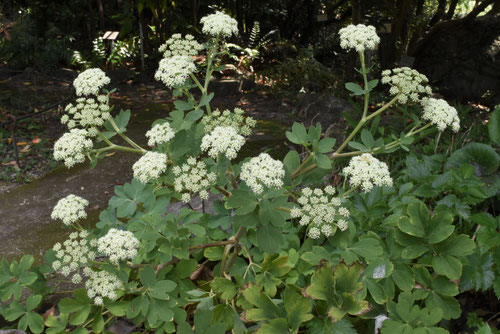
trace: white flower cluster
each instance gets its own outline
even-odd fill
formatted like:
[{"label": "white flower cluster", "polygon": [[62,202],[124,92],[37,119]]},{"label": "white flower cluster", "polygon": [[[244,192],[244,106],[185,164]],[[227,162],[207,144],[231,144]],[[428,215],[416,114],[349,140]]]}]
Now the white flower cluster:
[{"label": "white flower cluster", "polygon": [[205,132],[209,133],[218,126],[229,127],[233,127],[240,135],[245,136],[249,136],[256,124],[256,121],[251,117],[245,117],[243,110],[239,108],[235,108],[233,113],[228,110],[225,110],[221,113],[218,109],[214,111],[211,115],[207,115],[202,118],[202,122],[204,125]]},{"label": "white flower cluster", "polygon": [[78,77],[74,80],[73,85],[76,91],[76,95],[80,96],[97,95],[102,87],[110,83],[110,80],[103,71],[97,68],[91,68],[93,69],[88,69],[78,75]]},{"label": "white flower cluster", "polygon": [[223,154],[230,160],[236,158],[238,152],[241,148],[245,142],[244,137],[238,134],[236,130],[232,127],[222,127],[218,126],[210,133],[205,135],[202,139],[201,147],[202,151],[208,151],[209,156],[215,159],[220,155],[218,154]]},{"label": "white flower cluster", "polygon": [[69,239],[65,240],[61,246],[61,243],[57,243],[53,246],[53,250],[57,259],[52,263],[52,267],[55,271],[59,271],[63,275],[67,277],[73,272],[75,272],[72,277],[72,282],[78,284],[82,282],[82,278],[79,271],[81,267],[84,267],[83,273],[87,276],[90,269],[88,265],[90,261],[94,261],[96,254],[91,245],[86,238],[88,237],[88,232],[84,230],[80,232],[74,232],[70,234]]},{"label": "white flower cluster", "polygon": [[171,140],[175,135],[175,133],[168,122],[157,124],[150,129],[150,130],[146,132],[146,137],[148,137],[148,145],[151,147],[165,143]]},{"label": "white flower cluster", "polygon": [[202,161],[197,161],[196,158],[189,157],[186,163],[181,166],[177,166],[173,167],[173,172],[176,177],[174,181],[174,190],[180,193],[183,192],[182,197],[182,201],[186,203],[191,200],[191,193],[198,193],[201,199],[207,200],[209,195],[208,190],[216,181],[217,177],[215,173],[211,172],[209,173],[206,168],[206,164]]},{"label": "white flower cluster", "polygon": [[164,53],[163,54],[165,58],[176,56],[194,56],[198,54],[203,48],[203,46],[195,40],[193,36],[187,33],[184,39],[181,34],[173,34],[164,44],[160,46],[159,51]]},{"label": "white flower cluster", "polygon": [[234,34],[234,35],[238,35],[238,25],[236,20],[232,18],[228,15],[222,12],[218,11],[214,14],[211,14],[204,17],[199,21],[203,24],[202,32],[206,34],[214,36],[220,35],[222,37],[229,37]]},{"label": "white flower cluster", "polygon": [[334,234],[336,225],[343,232],[347,227],[347,220],[350,214],[347,208],[341,206],[341,199],[332,196],[335,194],[335,188],[331,186],[327,186],[324,190],[317,188],[313,190],[306,187],[301,191],[301,195],[297,201],[302,208],[295,208],[291,210],[291,218],[300,218],[299,224],[303,226],[309,225],[308,237],[315,239],[319,238],[322,234],[328,237]]},{"label": "white flower cluster", "polygon": [[423,114],[422,119],[429,120],[432,124],[436,125],[439,131],[444,131],[448,126],[451,127],[454,132],[458,132],[460,128],[460,120],[456,109],[448,104],[445,100],[441,99],[429,98],[423,98],[422,101],[423,110]]},{"label": "white flower cluster", "polygon": [[85,210],[89,203],[88,201],[76,195],[71,194],[61,199],[60,199],[54,208],[51,214],[51,219],[58,219],[62,220],[65,225],[70,225],[76,222],[80,219],[88,217]]},{"label": "white flower cluster", "polygon": [[116,290],[123,289],[123,284],[115,274],[110,273],[106,271],[92,271],[90,274],[88,279],[85,284],[87,291],[88,298],[94,298],[94,304],[99,305],[103,305],[104,301],[103,298],[108,298],[111,300],[115,300],[117,296]]},{"label": "white flower cluster", "polygon": [[76,164],[81,163],[85,161],[85,152],[93,148],[93,144],[92,140],[87,138],[89,134],[87,130],[81,129],[71,129],[70,132],[65,133],[62,137],[57,140],[54,146],[54,158],[59,161],[59,160],[63,160],[65,165],[70,168]]},{"label": "white flower cluster", "polygon": [[[93,98],[77,98],[75,106],[71,103],[66,106],[65,110],[68,114],[63,115],[61,118],[61,124],[66,124],[70,130],[78,125],[85,128],[91,128],[102,126],[106,120],[108,120],[111,116],[109,112],[110,108],[109,103],[109,99],[107,95],[99,95],[96,100]],[[93,130],[89,130],[89,134],[93,135],[93,134],[97,135],[97,131]]]},{"label": "white flower cluster", "polygon": [[389,84],[391,87],[389,91],[391,95],[396,95],[401,92],[401,94],[398,98],[398,103],[404,104],[409,101],[414,102],[419,102],[422,97],[432,94],[432,90],[428,83],[428,78],[424,75],[415,70],[408,67],[402,67],[400,68],[395,68],[391,70],[386,70],[382,71],[382,77],[381,82],[384,84]]},{"label": "white flower cluster", "polygon": [[361,24],[356,25],[350,25],[344,28],[340,29],[339,33],[340,37],[340,44],[343,49],[354,49],[358,52],[362,52],[365,50],[375,50],[380,41],[380,39],[376,33],[376,28],[372,26],[368,26]]},{"label": "white flower cluster", "polygon": [[283,179],[285,175],[284,167],[282,161],[274,160],[268,153],[262,153],[257,157],[255,157],[244,163],[241,168],[240,178],[250,187],[255,194],[261,194],[264,190],[264,186],[268,187],[281,188],[283,185]]},{"label": "white flower cluster", "polygon": [[391,187],[393,183],[387,164],[378,160],[368,153],[365,153],[360,156],[353,157],[349,163],[349,165],[343,169],[343,172],[349,179],[351,186],[356,187],[361,186],[363,192],[369,192],[375,185],[380,187],[384,186]]},{"label": "white flower cluster", "polygon": [[160,175],[166,171],[167,167],[167,155],[162,153],[154,152],[146,152],[133,166],[134,178],[136,178],[144,184],[154,180],[158,179]]},{"label": "white flower cluster", "polygon": [[111,228],[106,235],[98,239],[97,246],[98,251],[102,254],[109,257],[110,262],[117,265],[119,261],[124,260],[133,259],[137,255],[137,251],[139,247],[140,241],[134,236],[133,232],[120,230],[113,228]]},{"label": "white flower cluster", "polygon": [[191,73],[195,72],[196,68],[192,58],[189,56],[175,56],[168,58],[164,58],[159,62],[159,67],[155,74],[155,79],[164,83],[168,87],[172,88],[175,86],[180,86],[184,84],[187,78]]}]

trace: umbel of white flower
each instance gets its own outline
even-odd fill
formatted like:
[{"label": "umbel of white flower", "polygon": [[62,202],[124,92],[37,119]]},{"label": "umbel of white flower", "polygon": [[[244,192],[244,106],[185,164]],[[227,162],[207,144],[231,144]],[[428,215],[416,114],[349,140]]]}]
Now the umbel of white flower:
[{"label": "umbel of white flower", "polygon": [[158,179],[160,175],[166,171],[167,167],[167,155],[162,153],[154,152],[147,152],[136,162],[134,163],[133,167],[134,177],[144,184]]},{"label": "umbel of white flower", "polygon": [[173,167],[173,172],[175,176],[174,185],[175,192],[182,193],[181,200],[186,203],[191,200],[191,193],[199,194],[200,198],[204,200],[208,199],[209,194],[208,189],[215,184],[217,177],[215,173],[207,171],[206,164],[202,161],[197,161],[197,159],[193,157],[189,157],[186,163],[181,166],[177,166]]},{"label": "umbel of white flower", "polygon": [[337,226],[342,232],[348,228],[346,219],[348,219],[350,214],[347,208],[341,207],[342,201],[338,198],[333,196],[335,193],[335,188],[329,185],[324,190],[317,188],[313,190],[307,187],[301,190],[301,195],[297,201],[301,208],[293,208],[291,211],[291,218],[300,218],[299,224],[303,226],[309,226],[308,236],[313,239],[319,238],[322,234],[328,237],[334,234]]},{"label": "umbel of white flower", "polygon": [[169,142],[175,135],[175,133],[168,122],[160,123],[152,127],[152,129],[146,132],[146,136],[148,139],[148,145],[151,147],[165,143]]},{"label": "umbel of white flower", "polygon": [[163,52],[163,56],[166,58],[174,56],[195,56],[203,49],[203,45],[197,42],[192,35],[188,34],[183,39],[181,34],[173,34],[164,44],[160,46],[159,51]]},{"label": "umbel of white flower", "polygon": [[191,56],[173,56],[169,58],[164,58],[160,61],[158,69],[155,74],[155,79],[164,83],[168,87],[172,88],[175,86],[180,86],[184,84],[188,76],[196,70],[196,67]]},{"label": "umbel of white flower", "polygon": [[202,139],[201,147],[202,151],[208,151],[209,156],[215,159],[221,154],[225,155],[229,160],[236,158],[237,154],[245,142],[244,137],[238,134],[236,130],[232,127],[217,127],[210,133],[205,135]]},{"label": "umbel of white flower", "polygon": [[82,129],[71,129],[70,132],[63,134],[63,136],[57,140],[54,146],[54,158],[59,161],[59,160],[63,160],[65,165],[70,168],[76,164],[81,163],[85,161],[85,152],[93,148],[93,143],[91,139],[87,138],[88,134],[89,135],[87,131]]},{"label": "umbel of white flower", "polygon": [[89,277],[85,284],[87,290],[87,294],[89,298],[93,298],[96,305],[103,305],[104,301],[103,297],[104,298],[108,298],[111,300],[115,300],[117,296],[116,290],[123,289],[123,284],[116,275],[103,270],[104,271],[93,271],[89,273]]},{"label": "umbel of white flower", "polygon": [[343,172],[348,179],[352,187],[356,187],[360,186],[363,192],[369,192],[375,185],[380,187],[384,186],[391,187],[393,183],[387,164],[378,160],[368,153],[365,153],[360,156],[353,157],[349,163],[349,165],[343,169]]},{"label": "umbel of white flower", "polygon": [[429,98],[422,99],[423,113],[422,119],[429,120],[432,124],[436,125],[439,131],[444,131],[447,127],[451,127],[454,132],[458,132],[460,128],[460,120],[456,109],[448,104],[445,100],[441,99]]},{"label": "umbel of white flower", "polygon": [[282,162],[274,159],[267,153],[262,153],[257,157],[255,157],[244,163],[241,168],[240,179],[244,181],[251,189],[256,194],[261,194],[264,190],[264,186],[270,188],[281,188],[283,185],[283,179],[285,175],[284,167]]},{"label": "umbel of white flower", "polygon": [[404,104],[409,101],[414,102],[419,102],[423,97],[432,95],[432,90],[428,83],[428,78],[424,75],[415,70],[408,67],[403,67],[399,68],[395,68],[391,70],[384,70],[382,73],[382,77],[381,81],[383,84],[387,84],[391,86],[389,93],[392,95],[402,94],[397,99],[399,103]]},{"label": "umbel of white flower", "polygon": [[137,255],[137,251],[141,242],[137,239],[132,232],[128,231],[119,230],[114,228],[111,228],[106,235],[98,239],[97,246],[98,251],[102,254],[109,257],[110,262],[116,265],[123,260],[133,259]]},{"label": "umbel of white flower", "polygon": [[81,96],[97,95],[102,87],[110,83],[110,80],[102,70],[97,68],[91,68],[93,69],[88,69],[78,75],[78,77],[74,80],[73,85],[76,91],[76,95]]},{"label": "umbel of white flower", "polygon": [[229,37],[232,35],[238,35],[238,25],[236,20],[232,18],[228,15],[222,12],[218,11],[216,13],[205,16],[200,21],[203,26],[202,31],[206,34],[213,36]]},{"label": "umbel of white flower", "polygon": [[205,133],[209,133],[218,126],[227,127],[232,127],[236,130],[238,134],[245,136],[249,136],[256,124],[256,121],[251,117],[245,117],[243,110],[239,108],[235,108],[233,113],[228,110],[225,110],[222,112],[217,109],[210,115],[207,115],[202,118],[202,122],[204,126]]},{"label": "umbel of white flower", "polygon": [[85,210],[89,203],[89,202],[81,197],[77,196],[73,194],[71,194],[61,199],[60,199],[54,208],[51,214],[51,218],[55,220],[58,219],[62,220],[65,225],[71,225],[79,220],[87,217]]},{"label": "umbel of white flower", "polygon": [[97,135],[97,132],[95,128],[102,126],[106,120],[108,120],[111,116],[109,112],[110,109],[108,96],[104,95],[97,96],[97,100],[93,98],[77,98],[75,106],[71,103],[65,107],[66,114],[61,117],[61,124],[67,124],[69,129],[73,128],[76,126],[80,126],[84,128],[90,128],[88,133],[92,136]]},{"label": "umbel of white flower", "polygon": [[340,43],[341,47],[348,50],[353,49],[359,52],[363,52],[366,50],[374,50],[379,43],[380,39],[376,33],[376,28],[372,26],[368,26],[361,24],[356,25],[350,25],[344,28],[340,29],[339,33],[340,37]]}]

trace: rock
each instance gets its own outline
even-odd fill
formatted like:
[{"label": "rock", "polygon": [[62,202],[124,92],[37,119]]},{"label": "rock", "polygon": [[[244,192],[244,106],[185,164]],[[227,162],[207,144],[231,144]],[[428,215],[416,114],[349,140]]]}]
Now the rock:
[{"label": "rock", "polygon": [[129,334],[133,332],[135,327],[134,325],[124,320],[120,319],[109,328],[105,331],[110,332],[116,334]]},{"label": "rock", "polygon": [[0,330],[0,334],[26,334],[26,332],[22,330],[14,329],[9,329],[7,330]]}]

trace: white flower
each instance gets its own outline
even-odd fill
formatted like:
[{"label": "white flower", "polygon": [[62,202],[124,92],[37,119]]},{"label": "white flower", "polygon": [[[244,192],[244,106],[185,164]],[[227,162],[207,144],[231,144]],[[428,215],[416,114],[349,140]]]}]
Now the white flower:
[{"label": "white flower", "polygon": [[366,49],[370,50],[374,50],[379,43],[380,39],[376,33],[375,27],[371,26],[366,26],[362,24],[356,25],[350,25],[344,28],[340,29],[339,33],[340,37],[340,44],[342,48],[347,49],[354,49],[359,52],[362,52]]},{"label": "white flower", "polygon": [[71,103],[66,106],[65,110],[68,114],[63,115],[61,118],[61,124],[68,124],[68,129],[78,125],[84,128],[89,128],[89,135],[93,137],[97,135],[97,131],[96,127],[102,126],[111,116],[109,112],[110,109],[108,96],[99,94],[97,103],[94,99],[84,99],[75,106],[74,107]]},{"label": "white flower", "polygon": [[69,132],[62,135],[62,137],[58,139],[54,146],[54,158],[57,160],[64,160],[64,164],[69,168],[73,166],[78,163],[81,163],[85,161],[85,157],[84,153],[89,150],[92,149],[93,145],[92,140],[87,138],[88,132],[82,129],[73,129]]},{"label": "white flower", "polygon": [[270,155],[266,153],[262,153],[257,157],[255,157],[244,163],[241,168],[240,178],[251,188],[254,193],[261,194],[264,190],[264,186],[268,187],[279,188],[283,187],[283,179],[285,175],[284,167],[282,162],[277,160],[272,159]]},{"label": "white flower", "polygon": [[353,157],[348,166],[343,169],[343,172],[349,179],[351,186],[356,187],[361,186],[363,192],[368,192],[375,186],[383,186],[392,187],[393,181],[390,175],[387,164],[380,161],[368,153],[365,153],[360,156]]},{"label": "white flower", "polygon": [[196,41],[192,35],[187,34],[184,39],[183,39],[181,34],[173,34],[164,44],[160,46],[159,51],[164,53],[164,57],[181,56],[194,56],[198,54],[203,48],[201,44]]},{"label": "white flower", "polygon": [[197,161],[194,157],[188,158],[186,163],[181,166],[176,166],[172,169],[175,176],[174,183],[174,188],[176,192],[182,193],[182,197],[181,200],[186,203],[191,200],[191,194],[199,194],[201,199],[208,199],[208,189],[215,184],[217,177],[215,173],[207,171],[205,163],[202,161]]},{"label": "white flower", "polygon": [[154,180],[158,179],[160,175],[166,171],[167,167],[167,155],[162,153],[154,152],[147,152],[133,165],[134,177],[143,183],[147,183]]},{"label": "white flower", "polygon": [[149,138],[148,145],[152,147],[156,145],[160,145],[161,144],[166,143],[172,139],[175,135],[175,133],[168,122],[163,122],[165,123],[156,124],[153,128],[147,132],[145,136]]},{"label": "white flower", "polygon": [[170,58],[165,58],[160,61],[158,70],[155,74],[155,79],[164,83],[168,87],[172,88],[175,86],[180,86],[184,84],[188,76],[196,70],[196,67],[194,63],[192,58],[188,56],[174,56]]},{"label": "white flower", "polygon": [[[51,217],[53,219],[58,219],[62,220],[65,225],[70,225],[74,223],[80,219],[88,217],[85,210],[89,203],[88,201],[78,196],[71,194],[59,200],[52,212]],[[60,249],[60,245],[56,244],[56,248]]]},{"label": "white flower", "polygon": [[202,151],[208,151],[208,155],[216,160],[219,154],[223,154],[230,160],[236,158],[238,152],[241,148],[245,141],[244,137],[238,134],[236,130],[232,127],[217,127],[210,133],[205,135],[202,139],[201,147]]},{"label": "white flower", "polygon": [[98,251],[103,254],[109,257],[110,262],[116,265],[119,261],[124,260],[133,259],[137,255],[137,251],[140,243],[133,233],[129,231],[124,231],[113,228],[111,228],[105,236],[99,238],[98,243]]},{"label": "white flower", "polygon": [[107,77],[103,71],[97,68],[92,68],[85,71],[79,74],[77,78],[74,80],[73,85],[76,91],[76,95],[80,96],[97,95],[102,87],[110,83],[110,79]]},{"label": "white flower", "polygon": [[204,17],[199,22],[203,24],[202,32],[206,34],[214,36],[220,35],[222,37],[229,37],[234,34],[234,35],[238,35],[238,25],[236,20],[232,18],[228,15],[222,12],[218,11],[214,14],[211,14]]},{"label": "white flower", "polygon": [[113,274],[106,271],[93,271],[89,276],[89,277],[85,284],[89,298],[94,298],[94,303],[97,305],[102,305],[103,301],[102,297],[103,298],[108,298],[112,300],[116,300],[117,296],[116,290],[123,289],[123,284],[116,275]]},{"label": "white flower", "polygon": [[217,108],[211,115],[207,115],[202,118],[202,122],[204,126],[205,133],[210,133],[214,129],[219,126],[226,127],[232,127],[241,135],[245,136],[249,136],[256,124],[256,121],[251,117],[245,117],[243,110],[239,108],[235,108],[233,113],[228,110],[225,110],[221,113]]},{"label": "white flower", "polygon": [[429,120],[432,124],[436,125],[439,131],[444,131],[447,127],[451,127],[454,132],[458,132],[460,128],[460,120],[457,112],[455,108],[450,106],[445,100],[441,99],[429,98],[422,99],[423,113],[422,119]]},{"label": "white flower", "polygon": [[382,77],[381,81],[383,84],[387,84],[391,86],[389,93],[392,95],[402,94],[398,98],[398,103],[404,104],[409,101],[414,102],[419,102],[424,96],[428,96],[432,94],[432,90],[428,84],[428,78],[419,72],[408,67],[403,67],[399,68],[395,68],[391,70],[384,70],[382,73]]}]

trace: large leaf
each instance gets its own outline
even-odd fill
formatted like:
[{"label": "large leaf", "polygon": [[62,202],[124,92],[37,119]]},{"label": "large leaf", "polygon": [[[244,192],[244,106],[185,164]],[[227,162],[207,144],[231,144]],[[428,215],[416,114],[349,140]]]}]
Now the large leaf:
[{"label": "large leaf", "polygon": [[498,145],[500,145],[500,108],[496,108],[498,109],[495,109],[490,118],[488,122],[488,129],[490,140],[494,142]]},{"label": "large leaf", "polygon": [[445,169],[460,168],[463,164],[468,163],[474,166],[476,176],[484,176],[492,174],[498,170],[500,163],[500,157],[491,146],[480,143],[470,143],[453,153],[445,164]]}]

